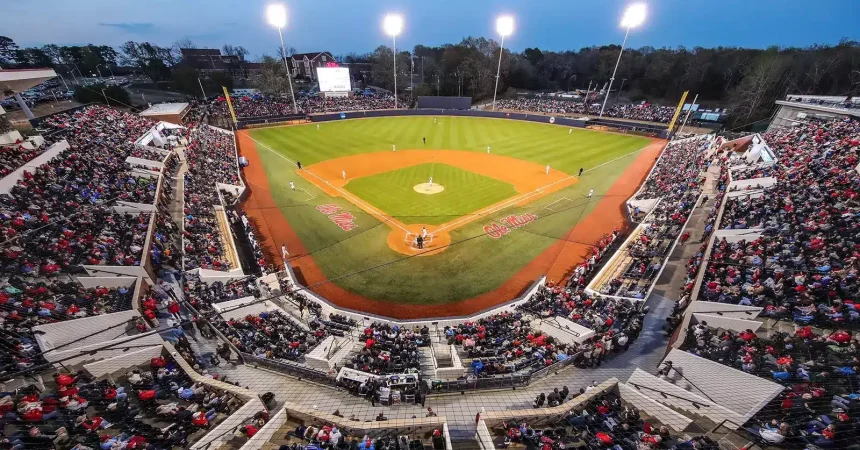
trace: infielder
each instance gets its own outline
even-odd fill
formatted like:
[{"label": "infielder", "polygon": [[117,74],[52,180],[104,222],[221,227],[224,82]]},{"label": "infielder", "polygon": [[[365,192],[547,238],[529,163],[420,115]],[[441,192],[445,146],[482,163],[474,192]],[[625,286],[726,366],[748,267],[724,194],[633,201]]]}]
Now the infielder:
[{"label": "infielder", "polygon": [[591,188],[588,194],[588,197],[589,199],[592,198],[594,191],[594,190],[595,189]]},{"label": "infielder", "polygon": [[392,146],[392,151],[395,152],[396,150],[396,146],[394,143]]},{"label": "infielder", "polygon": [[342,170],[342,179],[345,180],[346,180],[346,174],[345,170]]},{"label": "infielder", "polygon": [[546,165],[545,172],[548,175],[550,171],[550,165]]},{"label": "infielder", "polygon": [[427,233],[426,227],[422,227],[422,232],[421,236],[426,239]]},{"label": "infielder", "polygon": [[487,154],[490,154],[491,152],[491,147],[489,146],[487,146]]},{"label": "infielder", "polygon": [[431,177],[433,176],[429,177],[429,185],[431,185],[432,187],[433,183],[433,177]]},{"label": "infielder", "polygon": [[290,181],[289,183],[291,190],[295,191],[295,186],[293,181]]}]

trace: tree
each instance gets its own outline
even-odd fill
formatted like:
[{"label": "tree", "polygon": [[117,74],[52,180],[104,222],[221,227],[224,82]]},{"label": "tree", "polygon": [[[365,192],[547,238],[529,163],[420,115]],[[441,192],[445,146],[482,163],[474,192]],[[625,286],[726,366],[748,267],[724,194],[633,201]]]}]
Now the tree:
[{"label": "tree", "polygon": [[[117,86],[107,86],[103,84],[94,84],[87,86],[79,86],[75,89],[74,98],[77,102],[85,104],[88,103],[108,103],[115,106],[131,104],[129,93],[121,87]],[[108,98],[106,102],[105,94]]]},{"label": "tree", "polygon": [[0,63],[6,64],[7,63],[14,58],[14,53],[18,48],[18,46],[12,39],[5,36],[0,36]]},{"label": "tree", "polygon": [[54,44],[43,45],[42,50],[52,61],[55,66],[63,65],[62,53],[60,47]]},{"label": "tree", "polygon": [[176,90],[187,95],[197,97],[202,95],[199,83],[200,72],[190,64],[183,62],[174,67],[172,74],[172,78]]},{"label": "tree", "polygon": [[261,62],[262,67],[259,76],[253,80],[252,85],[263,92],[271,94],[289,93],[289,85],[282,59],[277,59],[267,55],[263,55]]}]

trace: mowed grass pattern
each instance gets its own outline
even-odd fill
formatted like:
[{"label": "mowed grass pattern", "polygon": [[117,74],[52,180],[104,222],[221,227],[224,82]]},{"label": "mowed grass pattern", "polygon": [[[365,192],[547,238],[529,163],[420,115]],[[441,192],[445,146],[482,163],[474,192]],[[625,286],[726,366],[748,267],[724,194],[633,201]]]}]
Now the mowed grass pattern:
[{"label": "mowed grass pattern", "polygon": [[494,154],[508,156],[545,165],[569,174],[576,174],[580,168],[588,169],[642,148],[651,141],[647,138],[581,129],[571,129],[556,125],[498,119],[440,116],[414,116],[335,121],[321,123],[318,130],[314,124],[251,130],[251,136],[294,161],[300,161],[305,167],[317,162],[349,155],[380,151],[391,151],[394,144],[399,149],[446,149],[485,152],[489,145]]},{"label": "mowed grass pattern", "polygon": [[[349,181],[344,187],[350,192],[367,201],[387,214],[395,217],[405,224],[418,224],[439,225],[516,195],[516,190],[510,184],[475,173],[441,163],[426,163]],[[428,182],[430,175],[437,184],[444,186],[444,191],[431,195],[418,193],[412,188],[418,184]]]}]

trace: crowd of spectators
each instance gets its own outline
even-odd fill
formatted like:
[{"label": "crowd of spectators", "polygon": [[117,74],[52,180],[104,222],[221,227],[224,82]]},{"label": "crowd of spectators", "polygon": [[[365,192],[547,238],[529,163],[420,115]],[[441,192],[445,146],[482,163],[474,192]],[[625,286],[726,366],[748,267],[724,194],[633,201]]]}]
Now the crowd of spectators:
[{"label": "crowd of spectators", "polygon": [[3,335],[3,340],[0,348],[0,376],[31,368],[44,362],[35,339],[32,328],[36,326],[97,315],[129,310],[132,305],[133,288],[110,289],[105,287],[85,288],[78,283],[57,280],[45,281],[35,281],[25,277],[13,276],[3,281],[3,288],[0,292],[0,329]]},{"label": "crowd of spectators", "polygon": [[420,371],[420,362],[419,347],[425,347],[430,345],[429,329],[426,327],[414,329],[403,329],[397,326],[374,322],[363,330],[364,346],[360,351],[345,363],[346,367],[378,375],[389,374],[400,374]]},{"label": "crowd of spectators", "polygon": [[[392,109],[394,105],[394,97],[390,95],[366,95],[362,94],[346,97],[300,96],[295,99],[299,114],[310,114],[330,112],[376,110],[381,109]],[[289,98],[273,95],[257,94],[253,96],[231,96],[232,104],[238,118],[281,116],[294,115],[292,102]],[[214,114],[225,117],[230,115],[226,100],[222,97],[211,102],[210,111]]]},{"label": "crowd of spectators", "polygon": [[710,163],[706,156],[709,143],[708,139],[691,139],[669,144],[633,200],[660,200],[647,214],[647,226],[639,231],[637,236],[622,250],[627,254],[625,264],[613,273],[609,279],[597,290],[603,294],[643,299],[663,267],[674,243],[678,238],[699,198],[707,169]]},{"label": "crowd of spectators", "polygon": [[47,127],[66,130],[70,149],[32,172],[25,172],[24,177],[6,195],[0,196],[2,238],[5,243],[1,259],[4,272],[51,274],[61,270],[68,271],[83,264],[103,264],[128,265],[139,264],[144,237],[149,221],[149,214],[115,214],[110,205],[118,201],[153,204],[157,187],[157,179],[130,175],[125,160],[135,150],[134,141],[152,125],[149,120],[103,107],[88,107],[72,113],[61,113],[49,117],[42,124]]},{"label": "crowd of spectators", "polygon": [[224,243],[216,216],[214,206],[220,204],[216,183],[240,185],[236,154],[235,142],[232,134],[218,130],[207,125],[188,128],[185,138],[188,143],[185,152],[188,167],[184,182],[185,206],[184,242],[185,270],[200,268],[219,270],[228,270],[232,268],[229,262],[225,259]]},{"label": "crowd of spectators", "polygon": [[[0,405],[3,415],[3,440],[13,449],[36,448],[115,449],[119,448],[132,449],[157,448],[161,449],[188,448],[209,429],[240,407],[242,402],[228,393],[218,392],[200,383],[194,383],[172,359],[159,356],[151,360],[149,367],[135,369],[116,379],[95,380],[83,373],[59,373],[54,375],[54,387],[49,391],[43,391],[35,385],[1,395]],[[263,412],[248,421],[267,418],[267,413]]]},{"label": "crowd of spectators", "polygon": [[[594,116],[600,114],[601,104],[587,104],[580,102],[539,97],[522,97],[515,99],[498,100],[496,104],[497,109],[550,114],[576,114]],[[653,122],[668,123],[673,117],[675,108],[670,106],[663,106],[644,103],[646,104],[618,104],[606,105],[603,116]]]},{"label": "crowd of spectators", "polygon": [[[23,142],[17,142],[17,143],[5,145],[0,145],[0,177],[4,177],[45,152],[50,145],[46,142],[41,146],[31,149],[25,147]],[[0,130],[1,135],[3,130]]]},{"label": "crowd of spectators", "polygon": [[860,357],[860,341],[849,331],[842,329],[821,333],[808,326],[798,326],[792,334],[777,332],[765,338],[748,329],[740,332],[710,328],[706,321],[691,326],[684,346],[689,352],[786,386],[786,390],[755,415],[746,428],[757,441],[766,444],[800,448],[809,444],[824,448],[845,448],[857,442],[859,425],[856,414],[860,406],[860,395],[857,388],[857,374]]},{"label": "crowd of spectators", "polygon": [[764,189],[762,196],[742,195],[727,201],[723,225],[733,229],[761,228],[762,234],[751,232],[750,238],[732,242],[722,238],[715,243],[700,292],[703,298],[712,301],[764,307],[764,316],[788,318],[800,325],[815,324],[829,329],[859,319],[855,306],[857,260],[855,232],[859,210],[856,189],[860,179],[856,169],[860,147],[860,123],[852,119],[835,119],[826,121],[813,120],[795,127],[771,132],[764,136],[769,147],[780,157],[768,174],[777,178],[777,184]]},{"label": "crowd of spectators", "polygon": [[256,357],[277,360],[298,361],[324,339],[326,334],[324,329],[306,330],[301,327],[292,319],[277,311],[271,311],[247,316],[243,318],[216,322],[216,326],[241,352],[250,354]]},{"label": "crowd of spectators", "polygon": [[[715,450],[719,448],[716,442],[706,437],[699,436],[676,441],[667,426],[653,423],[642,417],[638,409],[623,402],[614,392],[603,392],[591,400],[575,408],[566,416],[546,426],[540,427],[531,427],[527,421],[513,421],[502,424],[497,431],[505,434],[500,448],[507,448],[513,444],[523,445],[527,448],[550,450],[569,448],[598,449],[649,450],[665,449],[678,450],[688,449],[705,450]],[[580,394],[574,394],[573,398],[583,394],[594,387],[590,386],[580,390]]]}]

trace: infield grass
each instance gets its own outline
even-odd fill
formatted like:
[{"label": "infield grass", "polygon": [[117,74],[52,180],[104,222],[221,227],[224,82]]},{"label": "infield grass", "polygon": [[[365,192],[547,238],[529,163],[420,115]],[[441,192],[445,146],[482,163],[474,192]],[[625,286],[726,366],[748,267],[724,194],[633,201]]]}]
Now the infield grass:
[{"label": "infield grass", "polygon": [[[411,116],[324,122],[318,130],[314,124],[252,130],[272,191],[279,208],[328,279],[348,290],[367,297],[405,304],[441,304],[466,299],[495,289],[560,238],[576,241],[578,237],[565,235],[577,222],[588,215],[618,177],[651,141],[642,137],[568,128],[554,125],[497,119],[439,116],[415,117]],[[295,174],[295,161],[301,161],[304,166],[342,156],[390,150],[393,143],[399,149],[443,149],[485,152],[489,144],[493,153],[538,163],[574,175],[582,168],[589,169],[577,183],[527,205],[508,208],[451,231],[452,245],[438,255],[409,258],[388,248],[386,240],[391,229],[376,217],[366,213],[341,197],[333,198]],[[491,239],[482,228],[500,216],[534,213],[538,219],[500,239]],[[415,184],[428,181],[422,176],[413,181],[404,174],[404,179],[399,188],[403,195],[372,202],[387,213],[428,214],[409,210],[415,202],[407,201]],[[355,215],[358,228],[345,233],[317,210],[315,206],[332,202]],[[365,192],[385,190],[374,184],[394,184],[392,173],[369,176],[365,187],[359,178],[349,182],[345,188],[369,202]],[[466,205],[474,198],[466,195],[441,206],[437,214],[466,212],[480,208]],[[455,194],[464,189],[452,189],[445,180],[446,192],[430,196],[427,200],[449,192]],[[287,183],[291,180],[304,191],[292,191]],[[589,188],[594,188],[596,196],[590,201],[586,198]],[[426,217],[418,222],[431,224]],[[391,202],[384,207],[379,201]]]},{"label": "infield grass", "polygon": [[[348,181],[345,188],[350,192],[367,201],[377,208],[406,224],[421,224],[438,225],[470,213],[518,194],[513,186],[507,183],[455,167],[439,163],[427,163]],[[439,184],[444,187],[444,191],[430,195],[418,193],[412,188],[417,184],[426,183],[432,175],[435,184]]]}]

